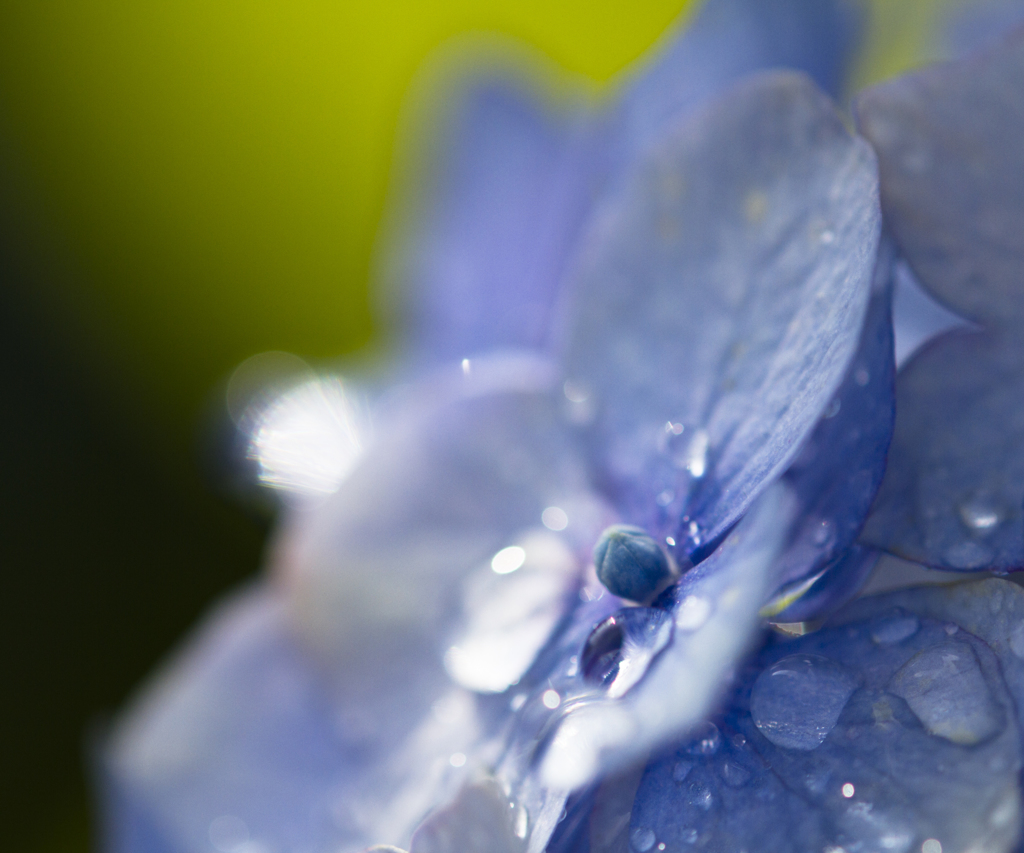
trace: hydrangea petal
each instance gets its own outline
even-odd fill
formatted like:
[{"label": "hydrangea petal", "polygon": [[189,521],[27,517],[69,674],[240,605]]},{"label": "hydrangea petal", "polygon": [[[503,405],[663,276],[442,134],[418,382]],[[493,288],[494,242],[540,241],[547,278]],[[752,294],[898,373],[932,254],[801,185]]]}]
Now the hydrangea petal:
[{"label": "hydrangea petal", "polygon": [[857,346],[869,295],[879,227],[874,159],[866,143],[850,136],[829,100],[802,75],[775,71],[751,79],[684,124],[641,164],[596,216],[586,238],[566,299],[568,330],[564,361],[571,384],[592,392],[595,417],[590,437],[610,490],[628,521],[676,539],[687,554],[720,538],[768,483],[785,469],[837,390]]},{"label": "hydrangea petal", "polygon": [[555,789],[570,790],[586,784],[602,774],[626,767],[652,748],[693,727],[713,708],[734,665],[753,642],[760,627],[757,612],[777,583],[773,573],[795,505],[791,494],[782,485],[769,490],[714,554],[686,575],[666,595],[665,603],[673,612],[673,637],[638,683],[622,696],[595,695],[577,703],[566,704],[543,757],[540,771],[545,782]]},{"label": "hydrangea petal", "polygon": [[175,853],[210,849],[212,831],[229,819],[244,840],[271,849],[322,849],[331,843],[357,849],[367,843],[356,828],[339,819],[345,789],[374,759],[332,714],[330,699],[318,674],[291,632],[282,598],[265,589],[250,590],[217,610],[181,654],[171,661],[119,723],[105,746],[102,766],[108,811],[106,849],[114,853]]},{"label": "hydrangea petal", "polygon": [[859,533],[883,477],[895,415],[895,375],[891,301],[892,253],[887,246],[879,255],[872,295],[858,349],[836,394],[785,476],[804,508],[791,534],[779,575],[785,583],[809,576],[834,561],[851,545]]},{"label": "hydrangea petal", "polygon": [[402,330],[415,358],[425,362],[456,360],[495,348],[539,345],[547,338],[550,310],[571,240],[575,237],[601,174],[594,159],[598,139],[579,98],[561,108],[545,100],[541,88],[519,78],[493,76],[462,83],[434,144],[435,160],[419,178],[421,186],[403,196],[403,221],[396,226],[384,259],[393,297],[404,318]]},{"label": "hydrangea petal", "polygon": [[886,474],[862,537],[867,543],[913,561],[936,567],[963,571],[984,569],[1007,570],[1024,566],[1024,527],[1021,510],[1024,503],[1024,427],[1021,414],[1024,397],[1024,359],[1019,342],[983,332],[951,331],[917,354],[898,376],[896,426]]},{"label": "hydrangea petal", "polygon": [[1018,94],[1024,81],[1024,33],[1019,32],[981,56],[933,67],[866,90],[856,101],[859,127],[878,152],[882,203],[887,225],[922,284],[956,312],[990,326],[1018,330],[1024,314],[1019,270],[1024,266],[1024,235],[1018,225],[1024,218],[1024,173],[1021,169],[1019,140],[1024,133],[1024,107]]},{"label": "hydrangea petal", "polygon": [[863,9],[853,2],[829,0],[810,5],[799,0],[707,0],[681,33],[670,32],[659,54],[636,70],[637,80],[625,91],[620,112],[626,149],[630,151],[642,150],[684,116],[706,103],[728,85],[763,69],[784,68],[804,71],[826,92],[838,99],[843,93],[848,65],[863,29]]},{"label": "hydrangea petal", "polygon": [[[965,611],[1003,610],[1013,598],[1018,620],[1024,613],[1024,592],[998,580],[999,588],[966,585],[958,591],[918,590],[860,600],[826,629],[794,640],[777,640],[764,648],[721,720],[721,746],[709,756],[696,755],[684,745],[667,751],[649,765],[637,792],[630,827],[634,850],[651,838],[671,849],[768,849],[777,851],[881,849],[909,853],[934,838],[944,850],[1015,851],[1021,826],[1019,773],[1022,765],[1020,728],[1012,723],[1020,678],[1001,669],[1005,655],[949,620]],[[1007,645],[1012,623],[1007,620],[986,635]],[[773,682],[800,680],[804,690],[779,691]],[[757,699],[768,691],[779,701],[775,705]]]}]

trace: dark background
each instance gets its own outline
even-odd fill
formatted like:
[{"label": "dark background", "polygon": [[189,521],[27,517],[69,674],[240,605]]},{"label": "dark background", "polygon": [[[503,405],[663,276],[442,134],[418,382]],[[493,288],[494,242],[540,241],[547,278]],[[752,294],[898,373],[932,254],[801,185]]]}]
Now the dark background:
[{"label": "dark background", "polygon": [[216,597],[259,569],[268,520],[226,497],[201,453],[223,382],[235,365],[254,353],[278,348],[320,361],[358,350],[378,335],[369,298],[374,241],[384,208],[401,103],[425,57],[454,35],[503,32],[582,79],[604,81],[643,52],[677,15],[683,0],[654,0],[630,9],[612,0],[450,0],[385,0],[373,4],[304,0],[0,0],[0,617],[1,848],[22,851],[84,851],[90,843],[87,751],[136,685]]}]

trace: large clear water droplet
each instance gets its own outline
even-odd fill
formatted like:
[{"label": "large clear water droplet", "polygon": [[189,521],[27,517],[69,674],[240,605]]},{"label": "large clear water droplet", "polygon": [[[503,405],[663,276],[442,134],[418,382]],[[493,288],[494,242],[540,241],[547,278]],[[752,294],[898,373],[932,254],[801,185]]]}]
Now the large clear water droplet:
[{"label": "large clear water droplet", "polygon": [[754,723],[764,736],[775,745],[789,749],[812,750],[821,744],[833,728],[847,702],[857,686],[857,679],[841,664],[818,655],[800,654],[786,657],[759,675],[751,692],[751,712]]},{"label": "large clear water droplet", "polygon": [[927,730],[932,734],[962,745],[977,744],[999,733],[1005,725],[1005,714],[992,695],[973,649],[965,642],[949,640],[920,652],[908,661],[891,679],[889,690],[904,699]]},{"label": "large clear water droplet", "polygon": [[448,673],[461,685],[477,692],[502,692],[521,678],[563,615],[563,598],[576,580],[577,564],[573,553],[556,533],[538,529],[498,552],[489,563],[467,578],[463,592],[463,623],[444,659]]},{"label": "large clear water droplet", "polygon": [[622,609],[600,623],[589,636],[581,655],[581,664],[584,677],[589,683],[606,688],[608,695],[614,698],[621,696],[642,679],[656,656],[667,646],[672,634],[672,617],[668,612],[655,608],[638,607]]},{"label": "large clear water droplet", "polygon": [[432,813],[417,829],[412,838],[410,853],[526,853],[525,811],[507,795],[500,784],[494,778],[486,778],[463,787],[452,803]]}]

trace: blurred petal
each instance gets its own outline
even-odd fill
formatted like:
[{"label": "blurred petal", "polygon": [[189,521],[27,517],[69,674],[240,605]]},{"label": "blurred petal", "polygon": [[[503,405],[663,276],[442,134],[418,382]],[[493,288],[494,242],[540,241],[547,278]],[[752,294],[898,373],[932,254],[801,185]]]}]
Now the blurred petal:
[{"label": "blurred petal", "polygon": [[322,682],[290,631],[282,599],[265,589],[256,588],[221,606],[188,644],[151,683],[126,716],[119,720],[106,747],[102,770],[107,790],[107,849],[113,853],[166,853],[218,849],[216,835],[232,830],[237,844],[250,841],[253,849],[322,849],[330,842],[358,850],[362,838],[355,827],[345,825],[340,809],[344,790],[376,757],[365,753],[333,712]]},{"label": "blurred petal", "polygon": [[915,352],[931,339],[950,329],[958,327],[969,328],[972,324],[945,308],[923,289],[904,259],[899,259],[895,268],[893,301],[892,305],[896,368],[901,368]]},{"label": "blurred petal", "polygon": [[1024,179],[1019,141],[1024,134],[1024,106],[1019,95],[1024,82],[1024,33],[1019,32],[983,55],[927,69],[869,89],[856,100],[860,128],[878,152],[882,202],[887,224],[921,283],[953,310],[989,326],[1018,330],[1024,317],[1020,271],[1024,263]]},{"label": "blurred petal", "polygon": [[463,82],[433,147],[435,162],[429,164],[414,197],[403,197],[402,221],[392,238],[385,268],[403,321],[404,342],[416,358],[440,362],[459,359],[493,348],[541,345],[548,335],[550,310],[568,250],[601,176],[594,159],[594,137],[580,101],[559,110],[553,102],[545,102],[540,87],[514,77],[493,77]]},{"label": "blurred petal", "polygon": [[636,80],[626,90],[621,110],[625,149],[632,153],[656,142],[684,116],[705,104],[729,85],[758,70],[784,68],[804,71],[824,90],[838,100],[844,93],[848,66],[863,29],[864,10],[859,3],[834,0],[809,4],[800,0],[707,0],[681,32],[672,31],[663,40],[660,52],[636,69]]},{"label": "blurred petal", "polygon": [[639,166],[616,194],[607,199],[589,231],[567,297],[566,371],[572,386],[590,390],[596,415],[590,434],[596,460],[627,521],[675,538],[687,554],[718,541],[770,481],[784,471],[838,389],[858,343],[869,295],[879,229],[874,158],[864,142],[849,135],[830,102],[805,77],[780,71],[749,80],[681,127]]},{"label": "blurred petal", "polygon": [[[998,580],[977,584],[864,599],[839,615],[836,625],[795,640],[779,640],[765,648],[721,722],[721,745],[711,754],[696,754],[685,746],[668,752],[649,765],[636,795],[629,836],[636,850],[654,849],[647,841],[693,844],[707,849],[806,850],[962,850],[1015,851],[1020,829],[1021,732],[1014,722],[1021,681],[1019,672],[1002,669],[1013,628],[1024,616],[1024,591]],[[980,638],[950,621],[961,615],[974,625],[982,611],[999,614],[1011,609],[998,627],[986,627]]]},{"label": "blurred petal", "polygon": [[918,353],[901,372],[897,381],[897,421],[886,475],[862,536],[865,542],[911,560],[936,567],[959,570],[1007,570],[1024,566],[1024,526],[1022,520],[1024,485],[1024,357],[1018,340],[1007,340],[981,332],[954,331],[937,340]]}]

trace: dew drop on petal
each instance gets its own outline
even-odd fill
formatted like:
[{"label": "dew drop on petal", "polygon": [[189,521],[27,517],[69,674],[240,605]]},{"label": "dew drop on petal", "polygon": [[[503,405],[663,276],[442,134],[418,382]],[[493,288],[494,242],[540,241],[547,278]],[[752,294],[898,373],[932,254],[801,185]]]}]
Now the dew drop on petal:
[{"label": "dew drop on petal", "polygon": [[705,722],[698,725],[691,735],[691,739],[684,748],[689,753],[693,755],[706,756],[714,755],[720,748],[722,739],[718,728],[712,722]]},{"label": "dew drop on petal", "polygon": [[877,645],[892,645],[900,642],[912,636],[918,631],[920,624],[916,616],[909,615],[899,615],[888,618],[874,625],[871,630],[871,638]]},{"label": "dew drop on petal", "polygon": [[736,788],[744,786],[751,778],[752,774],[750,770],[732,761],[725,761],[719,768],[720,775],[726,785]]},{"label": "dew drop on petal", "polygon": [[982,498],[975,498],[960,505],[958,509],[960,517],[966,527],[976,535],[983,536],[993,532],[1003,519],[1002,514],[997,506],[991,502]]},{"label": "dew drop on petal", "polygon": [[558,708],[561,703],[561,697],[559,693],[552,689],[547,689],[542,695],[542,702],[545,707],[552,710]]},{"label": "dew drop on petal", "polygon": [[642,828],[635,828],[630,834],[630,845],[631,849],[640,853],[645,853],[651,849],[655,844],[656,838],[654,831],[650,829]]},{"label": "dew drop on petal", "polygon": [[612,698],[621,696],[642,679],[653,660],[667,645],[671,638],[672,622],[670,614],[659,608],[633,607],[620,610],[600,623],[591,633],[584,646],[580,662],[585,680],[592,684],[605,687]]},{"label": "dew drop on petal", "polygon": [[812,750],[821,744],[834,727],[839,716],[857,686],[857,680],[845,667],[832,660],[817,655],[801,654],[784,658],[758,676],[751,693],[751,712],[754,723],[764,736],[776,746],[793,749]]},{"label": "dew drop on petal", "polygon": [[843,797],[848,799],[853,797],[855,793],[855,786],[851,783],[847,782],[842,785],[841,792]]},{"label": "dew drop on petal", "polygon": [[677,608],[675,616],[675,623],[677,628],[684,631],[696,631],[704,625],[711,613],[712,605],[708,600],[697,596],[689,595],[684,598]]},{"label": "dew drop on petal", "polygon": [[687,802],[691,805],[699,808],[705,811],[709,811],[712,807],[714,803],[714,798],[710,789],[705,785],[699,782],[693,782],[688,788],[686,795]]},{"label": "dew drop on petal", "polygon": [[682,783],[688,777],[694,766],[693,761],[681,760],[675,763],[672,774],[673,780],[678,783]]},{"label": "dew drop on petal", "polygon": [[552,506],[546,508],[542,513],[541,519],[544,526],[550,530],[557,532],[564,530],[569,525],[569,519],[567,513],[561,508],[556,506]]},{"label": "dew drop on petal", "polygon": [[920,652],[910,659],[891,679],[889,689],[905,700],[913,712],[930,733],[962,745],[977,744],[999,733],[1005,725],[1004,713],[991,694],[973,649],[965,642],[948,640]]},{"label": "dew drop on petal", "polygon": [[957,569],[977,569],[986,566],[993,560],[994,554],[989,548],[975,541],[962,541],[951,546],[944,551],[943,558],[950,567]]}]

